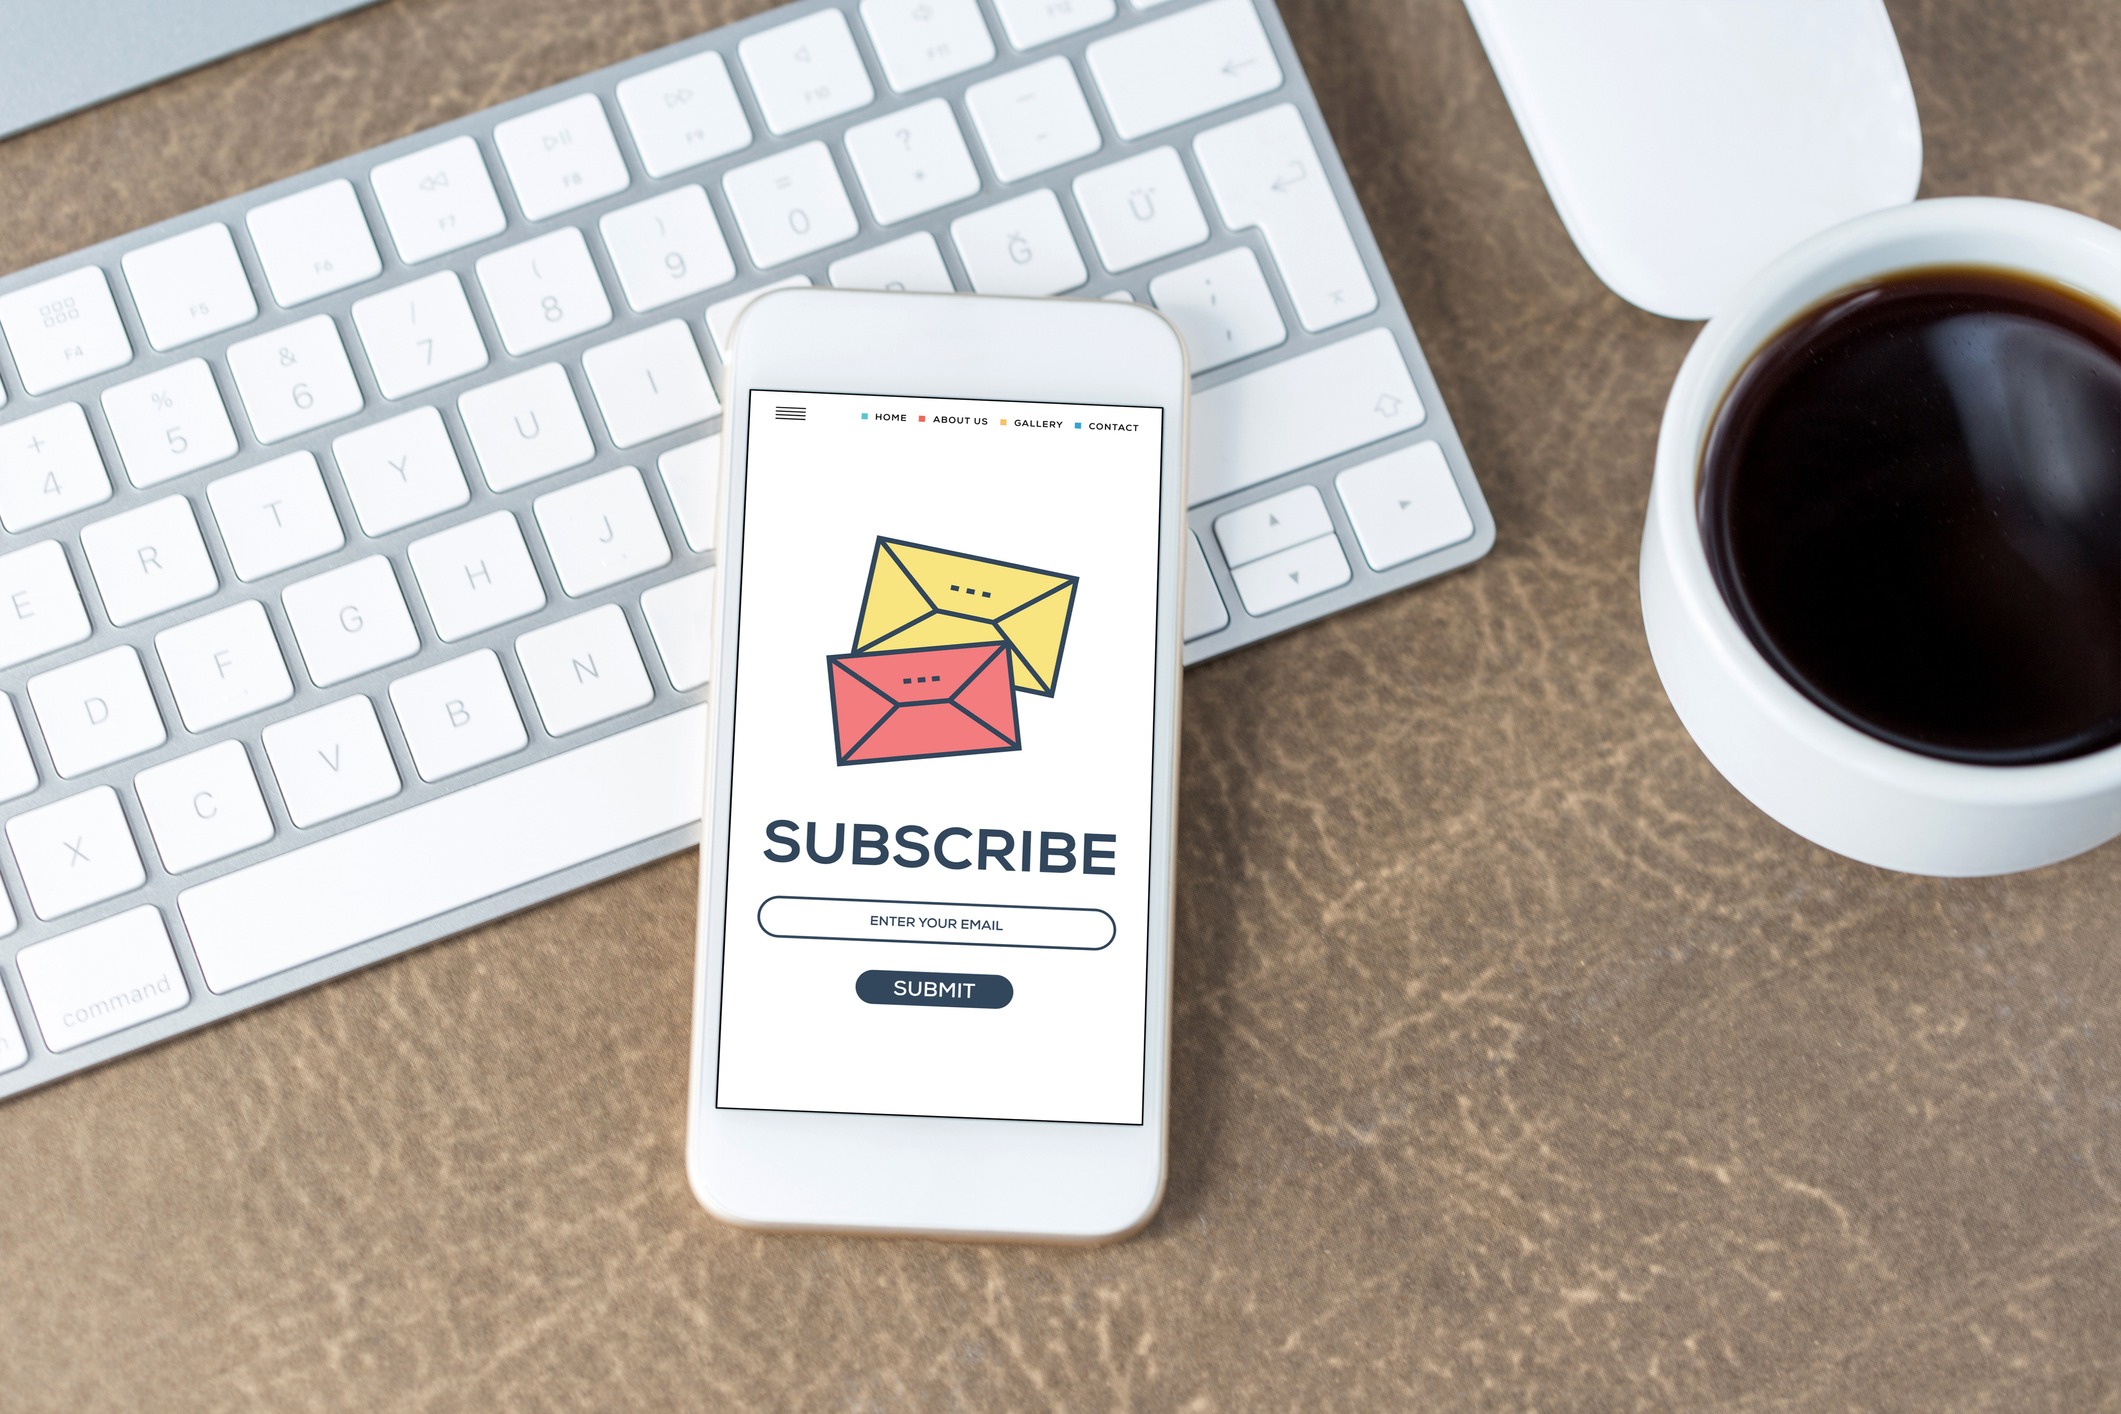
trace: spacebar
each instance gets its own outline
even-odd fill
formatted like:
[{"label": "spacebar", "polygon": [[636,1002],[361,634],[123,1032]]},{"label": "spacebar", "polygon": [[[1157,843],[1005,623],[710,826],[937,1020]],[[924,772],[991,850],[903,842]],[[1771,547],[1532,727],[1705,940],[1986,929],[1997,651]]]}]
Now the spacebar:
[{"label": "spacebar", "polygon": [[217,994],[440,915],[697,821],[701,814],[707,707],[695,706],[476,784],[183,891],[177,900],[207,986]]}]

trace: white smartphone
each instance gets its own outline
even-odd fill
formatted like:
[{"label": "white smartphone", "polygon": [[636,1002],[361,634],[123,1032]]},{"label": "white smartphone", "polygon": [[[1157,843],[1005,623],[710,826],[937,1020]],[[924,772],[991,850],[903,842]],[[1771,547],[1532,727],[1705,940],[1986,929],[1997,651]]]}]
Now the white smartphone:
[{"label": "white smartphone", "polygon": [[739,322],[725,406],[714,762],[707,802],[687,1163],[694,1191],[715,1216],[750,1227],[1085,1243],[1124,1237],[1148,1221],[1164,1188],[1174,795],[1180,674],[1187,368],[1180,336],[1154,311],[1122,303],[798,290],[761,297]]}]

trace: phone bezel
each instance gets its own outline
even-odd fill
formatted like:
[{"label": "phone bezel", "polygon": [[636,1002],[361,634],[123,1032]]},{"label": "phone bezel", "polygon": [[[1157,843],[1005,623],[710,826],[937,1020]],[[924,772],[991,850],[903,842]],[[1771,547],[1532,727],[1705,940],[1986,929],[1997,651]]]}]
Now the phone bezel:
[{"label": "phone bezel", "polygon": [[[715,678],[695,990],[686,1169],[698,1200],[723,1221],[760,1229],[868,1232],[973,1239],[1097,1242],[1129,1235],[1147,1222],[1161,1200],[1166,1174],[1173,863],[1184,559],[1188,364],[1182,340],[1166,319],[1145,307],[1117,302],[789,289],[762,296],[740,316],[727,381],[718,509]],[[1142,1124],[1122,1125],[717,1109],[714,1102],[724,903],[714,882],[726,877],[730,758],[724,746],[733,709],[736,597],[722,592],[742,560],[741,521],[749,398],[758,389],[1161,407],[1163,411],[1156,713],[1150,843],[1151,887]]]}]

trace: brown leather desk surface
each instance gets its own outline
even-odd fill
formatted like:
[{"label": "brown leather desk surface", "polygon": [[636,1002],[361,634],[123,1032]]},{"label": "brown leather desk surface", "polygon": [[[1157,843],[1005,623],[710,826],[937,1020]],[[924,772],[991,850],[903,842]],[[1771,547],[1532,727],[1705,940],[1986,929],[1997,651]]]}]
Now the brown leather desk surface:
[{"label": "brown leather desk surface", "polygon": [[[1515,1407],[2121,1407],[2121,853],[2114,848],[2016,880],[1950,883],[1892,876],[1828,856],[1756,814],[1694,751],[1656,685],[1636,608],[1636,554],[1660,404],[1693,331],[1628,308],[1595,281],[1565,238],[1457,0],[1288,0],[1287,17],[1493,506],[1501,540],[1480,566],[1194,671],[1187,678],[1171,1182],[1163,1214],[1136,1241],[1090,1252],[756,1236],[715,1225],[687,1193],[681,1162],[695,861],[687,855],[0,1108],[0,1405],[12,1409],[228,1407]],[[752,0],[394,0],[378,8],[0,146],[0,270],[20,267],[624,57],[760,7]],[[2121,11],[2105,0],[1894,3],[1927,134],[1925,191],[2034,197],[2121,221]]]}]

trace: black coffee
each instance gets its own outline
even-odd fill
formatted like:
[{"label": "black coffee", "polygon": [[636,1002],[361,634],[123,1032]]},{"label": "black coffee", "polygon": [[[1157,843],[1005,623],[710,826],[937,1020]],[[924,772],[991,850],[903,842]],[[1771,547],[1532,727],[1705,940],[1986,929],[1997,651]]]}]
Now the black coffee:
[{"label": "black coffee", "polygon": [[1704,457],[1700,509],[1709,562],[1724,598],[1754,644],[1802,693],[1844,721],[1892,744],[1955,761],[2012,765],[2072,758],[2121,741],[2121,317],[2071,292],[2004,271],[1953,268],[1921,271],[1839,295],[1784,328],[1741,375],[1715,420]]}]

